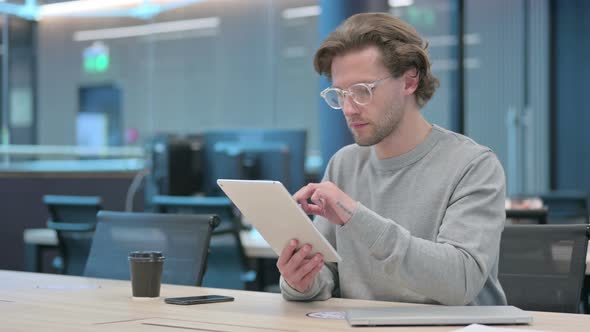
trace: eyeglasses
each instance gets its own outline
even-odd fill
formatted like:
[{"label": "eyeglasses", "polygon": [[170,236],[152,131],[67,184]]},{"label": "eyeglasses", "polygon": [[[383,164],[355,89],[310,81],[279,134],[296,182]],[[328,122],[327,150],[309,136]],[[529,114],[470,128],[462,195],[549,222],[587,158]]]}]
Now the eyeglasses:
[{"label": "eyeglasses", "polygon": [[331,108],[336,109],[342,109],[347,95],[350,96],[355,103],[361,106],[367,105],[372,101],[373,95],[373,89],[383,82],[392,77],[390,76],[384,78],[371,83],[359,83],[352,85],[347,89],[342,89],[331,87],[325,89],[320,94]]}]

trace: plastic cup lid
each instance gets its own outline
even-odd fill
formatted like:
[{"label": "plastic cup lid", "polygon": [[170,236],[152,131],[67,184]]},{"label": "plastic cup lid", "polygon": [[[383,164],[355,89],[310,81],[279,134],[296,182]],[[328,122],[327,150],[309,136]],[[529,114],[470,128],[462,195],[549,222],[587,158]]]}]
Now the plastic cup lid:
[{"label": "plastic cup lid", "polygon": [[163,261],[165,258],[162,253],[161,251],[134,251],[129,254],[129,259],[131,260],[132,259],[136,261]]}]

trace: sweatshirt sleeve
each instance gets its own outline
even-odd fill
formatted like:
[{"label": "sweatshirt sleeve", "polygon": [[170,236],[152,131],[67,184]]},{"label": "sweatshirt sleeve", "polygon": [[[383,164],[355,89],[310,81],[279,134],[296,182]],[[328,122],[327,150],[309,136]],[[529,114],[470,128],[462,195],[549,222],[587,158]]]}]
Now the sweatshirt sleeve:
[{"label": "sweatshirt sleeve", "polygon": [[[338,278],[337,265],[336,263],[325,263],[324,266],[316,276],[310,288],[304,293],[299,292],[291,287],[283,278],[281,275],[280,280],[280,287],[284,298],[288,300],[297,301],[327,300],[332,297],[333,292],[338,288],[337,282]],[[334,248],[336,248],[335,241],[334,227],[329,221],[319,216],[314,219],[314,222],[319,231],[324,235]]]},{"label": "sweatshirt sleeve", "polygon": [[384,218],[360,204],[348,223],[335,230],[347,238],[352,239],[367,247],[371,255],[368,259],[377,260],[380,270],[374,272],[390,275],[397,274],[403,286],[439,303],[449,305],[462,305],[472,302],[482,289],[485,282],[497,259],[501,234],[505,221],[505,180],[502,167],[493,153],[489,151],[478,156],[467,165],[462,173],[452,194],[435,242],[412,236],[409,231],[402,227],[393,220]]},{"label": "sweatshirt sleeve", "polygon": [[280,288],[284,299],[292,301],[305,301],[326,300],[332,297],[332,294],[335,288],[335,280],[333,272],[335,268],[334,263],[326,263],[324,266],[316,276],[310,288],[306,292],[302,293],[294,289],[284,280],[282,276],[280,278]]}]

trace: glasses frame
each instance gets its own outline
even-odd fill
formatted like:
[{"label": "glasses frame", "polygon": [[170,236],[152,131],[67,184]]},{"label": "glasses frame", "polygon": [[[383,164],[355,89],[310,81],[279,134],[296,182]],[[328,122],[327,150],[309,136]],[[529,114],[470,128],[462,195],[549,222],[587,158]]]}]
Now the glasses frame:
[{"label": "glasses frame", "polygon": [[[350,86],[346,89],[342,89],[333,87],[329,87],[323,90],[320,95],[328,105],[330,108],[338,110],[342,109],[342,106],[332,106],[328,101],[326,97],[327,93],[331,91],[335,91],[338,95],[343,97],[342,100],[344,100],[348,94],[351,98],[357,105],[361,106],[365,106],[371,103],[373,99],[373,89],[379,85],[386,80],[392,78],[392,76],[388,76],[386,77],[370,83],[356,83]],[[369,93],[369,101],[366,103],[361,103],[355,99],[354,94],[351,90],[354,86],[362,86],[368,89]]]}]

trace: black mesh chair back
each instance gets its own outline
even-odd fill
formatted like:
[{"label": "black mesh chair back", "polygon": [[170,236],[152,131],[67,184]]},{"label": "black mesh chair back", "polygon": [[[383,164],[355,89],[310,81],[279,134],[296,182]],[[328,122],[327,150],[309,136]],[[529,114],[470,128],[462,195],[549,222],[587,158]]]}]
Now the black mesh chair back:
[{"label": "black mesh chair back", "polygon": [[45,195],[42,200],[47,207],[49,212],[49,219],[47,223],[48,228],[56,230],[58,236],[60,255],[63,260],[61,268],[62,273],[70,275],[82,275],[89,252],[96,223],[96,214],[101,208],[102,201],[100,197],[96,196],[74,196],[52,195]]},{"label": "black mesh chair back", "polygon": [[573,313],[578,312],[585,270],[588,241],[590,237],[590,226],[586,225],[506,225],[502,235],[499,262],[499,280],[506,294],[509,305],[513,305],[525,310]]},{"label": "black mesh chair back", "polygon": [[506,212],[507,224],[547,224],[547,221],[549,212],[547,208],[539,208],[537,209],[507,209]]},{"label": "black mesh chair back", "polygon": [[156,195],[151,198],[151,204],[157,212],[162,213],[187,214],[214,214],[220,217],[221,222],[219,226],[214,230],[214,234],[221,234],[239,232],[243,227],[239,219],[235,216],[233,205],[229,198],[225,197],[207,197],[185,196]]},{"label": "black mesh chair back", "polygon": [[163,271],[162,282],[172,284],[200,286],[206,269],[209,244],[212,231],[219,223],[218,217],[214,215],[187,215],[99,211],[98,216],[98,222],[90,253],[84,275],[90,277],[130,280],[130,273],[128,255],[131,251],[161,251],[165,257]]},{"label": "black mesh chair back", "polygon": [[543,204],[549,208],[548,223],[553,224],[580,224],[589,223],[588,212],[588,198],[586,193],[575,191],[555,191],[538,195],[543,200]]},{"label": "black mesh chair back", "polygon": [[247,229],[242,223],[230,199],[226,197],[198,197],[157,195],[152,197],[151,204],[159,213],[194,214],[217,214],[221,220],[220,225],[213,231],[210,249],[208,273],[205,277],[204,285],[208,287],[243,289],[248,282],[253,282],[256,278],[256,272],[250,269],[240,236],[241,231]]}]

